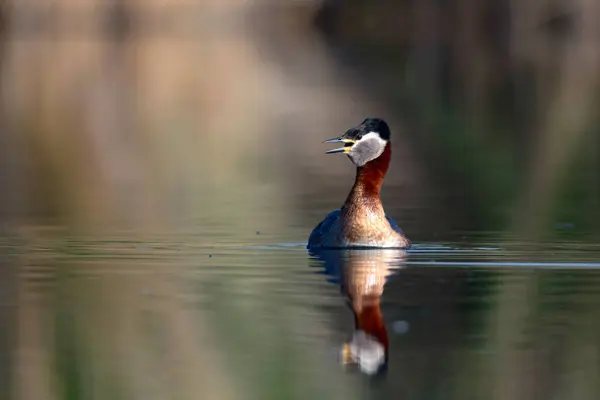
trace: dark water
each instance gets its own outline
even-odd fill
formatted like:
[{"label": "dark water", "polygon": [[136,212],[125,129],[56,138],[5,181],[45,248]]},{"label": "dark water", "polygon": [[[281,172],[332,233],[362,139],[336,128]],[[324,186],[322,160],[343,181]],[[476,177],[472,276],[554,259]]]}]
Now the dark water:
[{"label": "dark water", "polygon": [[[111,236],[73,236],[51,229],[30,229],[2,243],[16,274],[3,281],[16,284],[18,301],[14,368],[21,380],[14,381],[11,388],[25,397],[88,399],[92,398],[131,399],[201,398],[280,399],[288,398],[523,399],[594,399],[599,395],[600,323],[596,313],[600,299],[600,246],[591,243],[577,242],[528,243],[489,235],[462,234],[454,241],[416,244],[412,250],[360,250],[309,254],[304,247],[304,227],[280,232],[238,232],[235,238],[215,229],[209,234],[183,230],[165,233],[112,232]],[[355,318],[369,305],[372,319],[381,316],[384,329],[374,335],[388,335],[387,361],[373,374],[343,355],[342,349],[356,331]]]}]

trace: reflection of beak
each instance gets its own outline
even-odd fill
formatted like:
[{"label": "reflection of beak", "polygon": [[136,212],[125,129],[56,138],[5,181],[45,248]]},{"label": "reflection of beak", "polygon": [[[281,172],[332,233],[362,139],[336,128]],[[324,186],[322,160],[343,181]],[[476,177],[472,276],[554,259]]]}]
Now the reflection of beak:
[{"label": "reflection of beak", "polygon": [[340,360],[342,365],[346,365],[351,364],[354,362],[350,348],[350,347],[348,343],[344,343],[344,344],[341,350],[341,360]]},{"label": "reflection of beak", "polygon": [[339,138],[335,138],[324,141],[323,143],[344,143],[344,147],[342,147],[330,150],[325,153],[327,154],[344,153],[348,153],[352,147],[355,142],[354,140],[349,139],[342,137],[337,137]]}]

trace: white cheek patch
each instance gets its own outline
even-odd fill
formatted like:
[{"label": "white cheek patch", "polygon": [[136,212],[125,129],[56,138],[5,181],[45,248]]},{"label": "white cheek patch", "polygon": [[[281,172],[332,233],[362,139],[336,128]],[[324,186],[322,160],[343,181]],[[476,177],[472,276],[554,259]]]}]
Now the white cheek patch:
[{"label": "white cheek patch", "polygon": [[361,138],[361,141],[367,139],[374,139],[378,141],[382,148],[388,143],[380,137],[378,133],[374,132],[370,132],[366,134]]},{"label": "white cheek patch", "polygon": [[369,132],[362,137],[359,141],[357,141],[348,154],[352,161],[358,166],[362,166],[380,156],[383,152],[387,143],[387,142],[380,137],[376,132]]},{"label": "white cheek patch", "polygon": [[379,152],[375,158],[379,157],[382,154],[387,142],[380,137],[378,133],[374,132],[370,132],[365,135],[363,135],[363,136],[359,142],[366,140],[370,141],[374,141],[378,144],[377,145],[376,147],[380,149]]}]

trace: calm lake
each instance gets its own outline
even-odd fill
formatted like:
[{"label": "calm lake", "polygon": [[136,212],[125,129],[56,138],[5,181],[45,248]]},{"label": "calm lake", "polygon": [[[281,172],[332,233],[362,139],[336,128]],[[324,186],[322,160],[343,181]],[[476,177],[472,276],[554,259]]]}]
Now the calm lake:
[{"label": "calm lake", "polygon": [[[245,399],[360,399],[395,398],[418,399],[592,399],[598,391],[599,361],[599,323],[596,314],[600,298],[600,246],[582,241],[530,243],[484,233],[457,233],[454,240],[416,243],[410,251],[386,250],[331,251],[311,256],[304,247],[310,226],[290,227],[282,231],[234,230],[205,225],[198,219],[186,229],[159,233],[124,231],[103,232],[102,236],[72,236],[51,227],[24,230],[18,237],[6,238],[1,244],[17,274],[11,277],[18,288],[16,373],[28,384],[17,384],[20,393],[41,398],[98,399],[236,398]],[[341,349],[355,331],[353,304],[370,301],[380,311],[389,343],[386,367],[373,376],[342,358]]]}]

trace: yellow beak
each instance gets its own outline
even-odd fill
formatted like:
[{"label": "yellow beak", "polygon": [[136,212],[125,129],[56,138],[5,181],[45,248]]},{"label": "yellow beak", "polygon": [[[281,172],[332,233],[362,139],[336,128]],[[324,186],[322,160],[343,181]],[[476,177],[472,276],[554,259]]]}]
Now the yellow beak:
[{"label": "yellow beak", "polygon": [[337,137],[339,138],[335,138],[324,141],[323,143],[344,143],[344,147],[342,147],[326,151],[326,154],[344,153],[348,153],[356,141],[342,137]]}]

